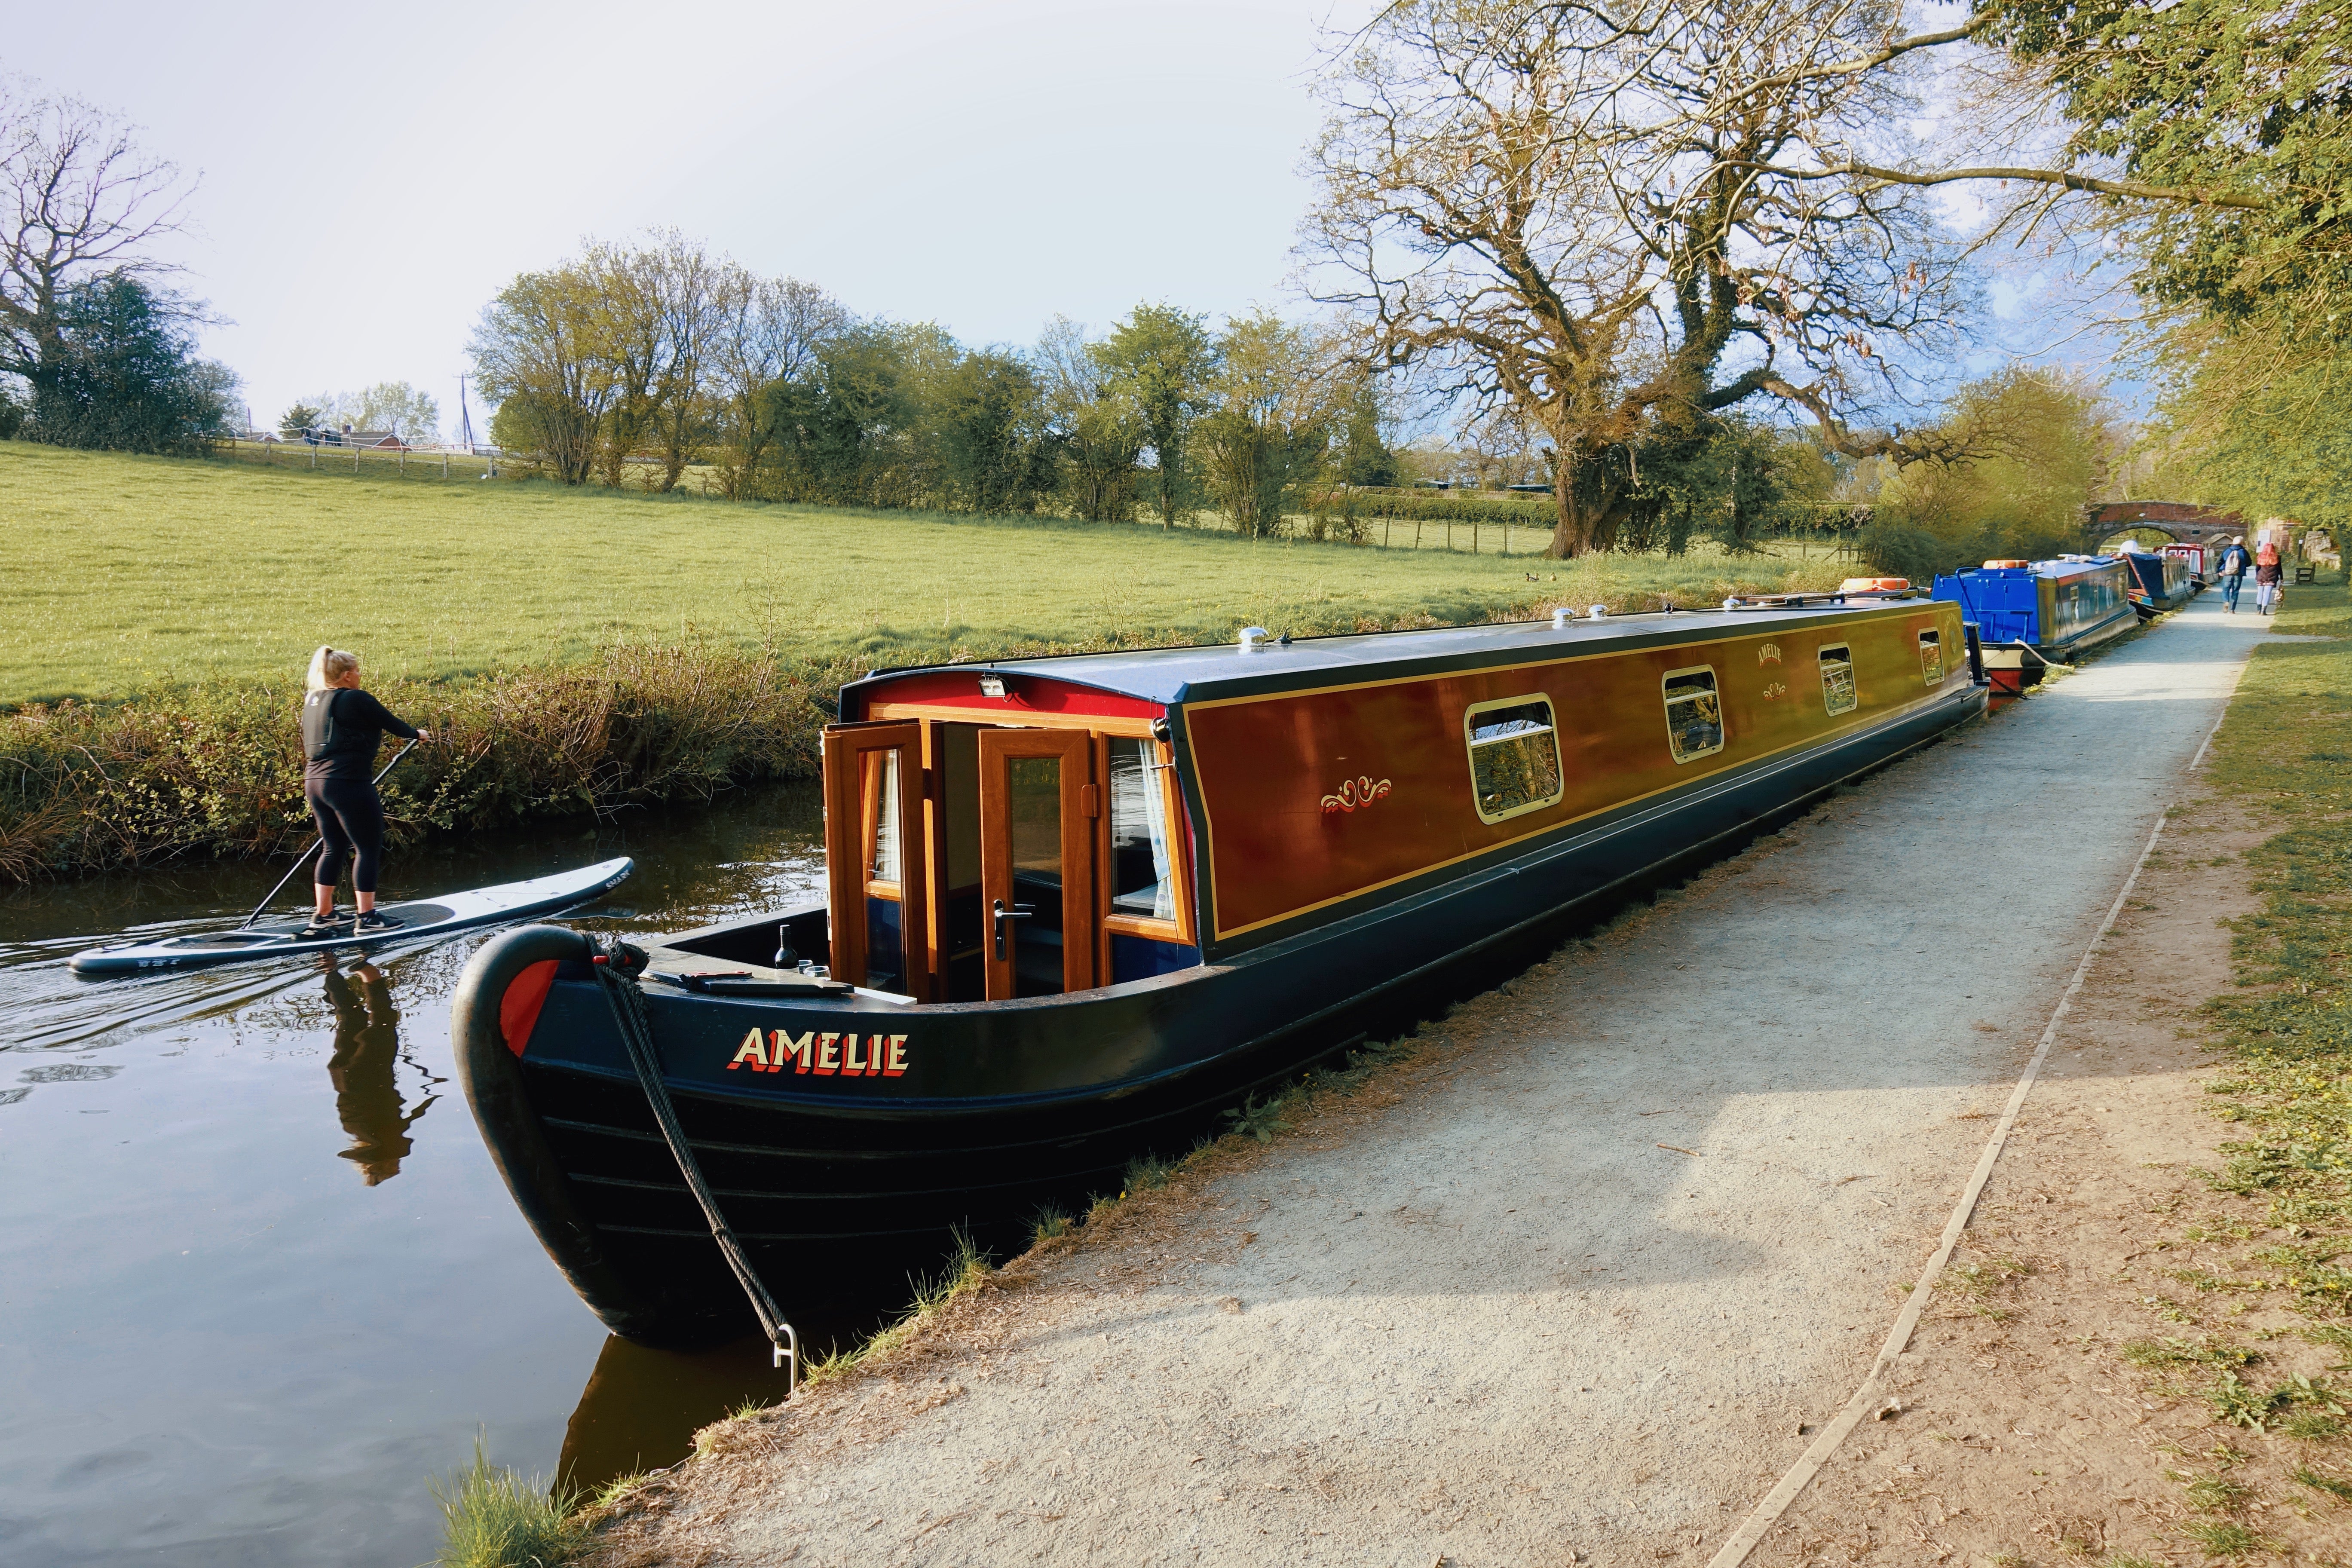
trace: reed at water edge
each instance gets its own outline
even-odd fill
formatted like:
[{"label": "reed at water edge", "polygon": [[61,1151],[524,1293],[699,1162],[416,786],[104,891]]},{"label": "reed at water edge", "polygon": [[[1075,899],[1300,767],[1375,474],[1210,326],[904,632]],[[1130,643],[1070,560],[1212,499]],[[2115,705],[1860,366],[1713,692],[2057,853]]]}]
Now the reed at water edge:
[{"label": "reed at water edge", "polygon": [[[931,648],[894,641],[882,655],[800,655],[696,642],[616,644],[589,661],[451,679],[369,679],[368,689],[404,721],[440,731],[438,743],[413,751],[381,785],[392,845],[544,818],[612,816],[634,806],[709,799],[733,786],[816,776],[822,728],[834,718],[839,688],[871,667],[1103,651],[1127,645],[1116,635],[1067,643],[961,637]],[[312,836],[301,789],[297,679],[163,688],[120,702],[33,704],[0,715],[0,885],[100,871],[298,852]],[[1541,619],[1557,605],[1624,612],[1656,609],[1657,594],[1626,588],[1606,556],[1562,563],[1495,619]],[[1423,612],[1381,618],[1337,605],[1322,616],[1291,613],[1265,621],[1297,636],[1415,629],[1446,624]],[[1793,570],[1762,557],[1753,576],[1713,582],[1711,595],[1827,587],[1841,568],[1823,561]]]},{"label": "reed at water edge", "polygon": [[[428,834],[476,831],[537,817],[612,814],[633,805],[707,798],[739,784],[813,774],[832,696],[851,672],[845,663],[793,663],[693,647],[621,646],[591,662],[455,681],[383,680],[369,688],[396,715],[440,732],[437,743],[415,748],[381,785],[393,842],[412,842]],[[0,718],[0,884],[204,858],[238,858],[298,851],[310,837],[296,722],[301,687],[291,681],[166,689],[119,703],[35,705]]]}]

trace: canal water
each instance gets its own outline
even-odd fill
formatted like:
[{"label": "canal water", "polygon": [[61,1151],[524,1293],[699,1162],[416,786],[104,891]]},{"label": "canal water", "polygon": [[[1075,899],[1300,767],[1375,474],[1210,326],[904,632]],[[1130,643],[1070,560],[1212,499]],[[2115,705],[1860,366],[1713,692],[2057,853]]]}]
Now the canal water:
[{"label": "canal water", "polygon": [[[691,1431],[749,1399],[782,1397],[762,1341],[684,1355],[611,1341],[541,1251],[490,1164],[453,1075],[447,999],[479,932],[357,966],[314,960],[91,983],[68,973],[73,952],[126,930],[163,935],[243,913],[283,867],[192,867],[0,894],[0,1562],[17,1564],[413,1565],[435,1555],[441,1525],[425,1482],[466,1464],[478,1437],[494,1461],[586,1484],[682,1458]],[[497,845],[420,849],[391,858],[387,899],[522,879],[619,853],[636,858],[635,878],[576,923],[619,931],[673,931],[823,896],[820,800],[813,784],[603,826],[516,831]]]}]

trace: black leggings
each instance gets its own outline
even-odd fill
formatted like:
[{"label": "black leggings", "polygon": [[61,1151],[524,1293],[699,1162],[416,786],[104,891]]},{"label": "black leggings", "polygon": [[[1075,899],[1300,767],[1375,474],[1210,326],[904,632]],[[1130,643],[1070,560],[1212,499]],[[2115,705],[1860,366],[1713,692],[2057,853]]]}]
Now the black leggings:
[{"label": "black leggings", "polygon": [[341,880],[348,857],[352,861],[352,883],[355,892],[375,893],[384,826],[383,808],[373,784],[363,777],[306,781],[305,795],[325,845],[313,875],[316,885],[331,889]]}]

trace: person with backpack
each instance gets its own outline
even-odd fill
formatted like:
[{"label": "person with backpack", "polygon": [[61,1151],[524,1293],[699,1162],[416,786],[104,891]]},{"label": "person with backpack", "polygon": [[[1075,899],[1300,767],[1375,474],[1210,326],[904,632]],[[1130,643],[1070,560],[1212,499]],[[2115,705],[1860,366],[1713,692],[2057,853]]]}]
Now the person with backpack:
[{"label": "person with backpack", "polygon": [[300,723],[305,756],[304,794],[325,845],[314,870],[315,912],[299,938],[310,940],[338,934],[344,927],[336,916],[334,895],[348,859],[351,865],[357,912],[351,928],[359,935],[393,929],[399,921],[376,912],[375,902],[384,825],[382,804],[373,784],[374,760],[385,732],[430,744],[434,731],[415,728],[394,715],[361,688],[358,656],[321,645],[311,659]]},{"label": "person with backpack", "polygon": [[2231,537],[2221,556],[2218,572],[2223,593],[2227,613],[2236,614],[2243,576],[2252,563],[2241,537]]},{"label": "person with backpack", "polygon": [[2259,613],[2268,616],[2273,613],[2279,600],[2284,573],[2279,548],[2273,541],[2265,540],[2258,548],[2255,557],[2256,604]]}]

